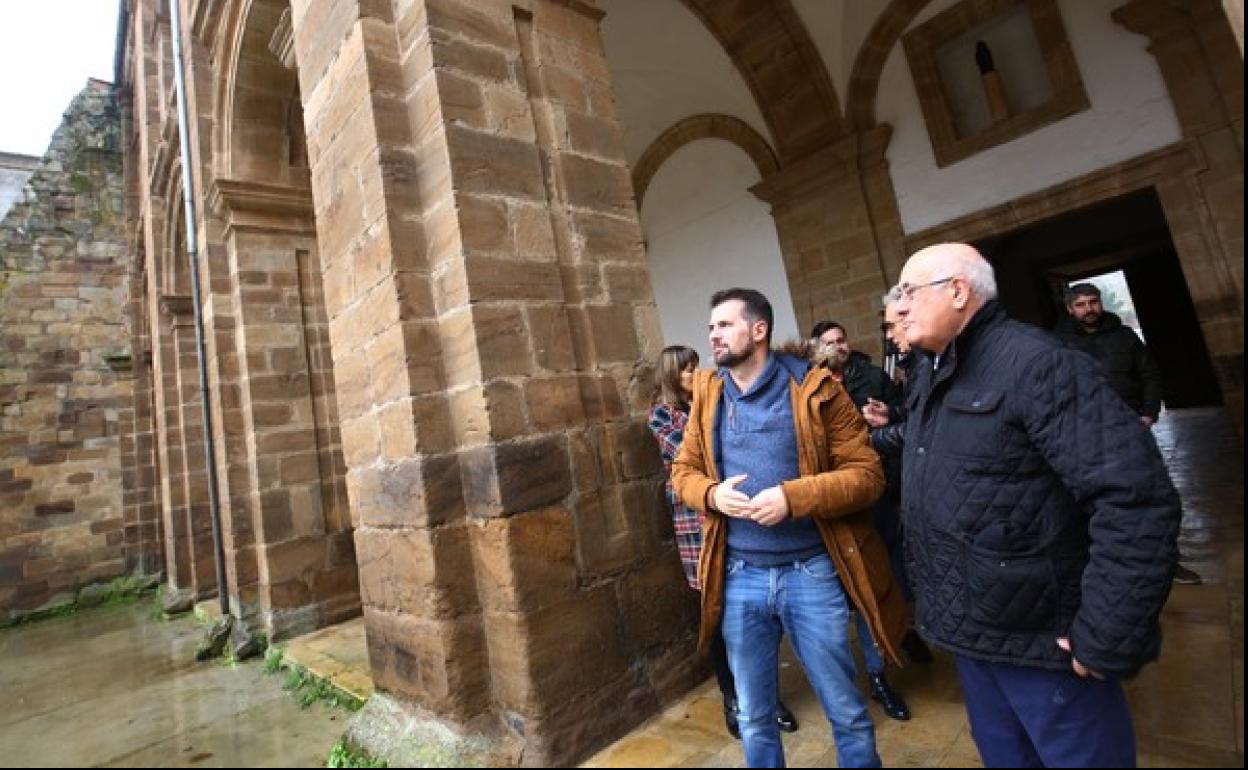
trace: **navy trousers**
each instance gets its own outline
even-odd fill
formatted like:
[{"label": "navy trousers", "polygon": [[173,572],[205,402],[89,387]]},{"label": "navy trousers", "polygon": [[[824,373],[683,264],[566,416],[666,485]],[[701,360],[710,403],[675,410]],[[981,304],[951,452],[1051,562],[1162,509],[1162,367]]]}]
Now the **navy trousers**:
[{"label": "navy trousers", "polygon": [[1124,694],[1119,682],[1078,677],[1072,671],[1058,672],[1003,663],[990,663],[956,655],[956,661],[973,736],[985,767],[1136,767],[1136,753],[1133,727]]}]

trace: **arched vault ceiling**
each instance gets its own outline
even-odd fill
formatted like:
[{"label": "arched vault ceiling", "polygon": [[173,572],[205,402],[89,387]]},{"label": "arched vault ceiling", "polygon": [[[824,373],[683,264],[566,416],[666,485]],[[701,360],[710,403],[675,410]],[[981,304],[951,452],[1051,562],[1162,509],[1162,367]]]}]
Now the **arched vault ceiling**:
[{"label": "arched vault ceiling", "polygon": [[841,137],[844,130],[835,91],[822,60],[799,17],[788,0],[761,2],[754,0],[681,0],[702,21],[725,49],[746,81],[764,116],[782,164],[798,160]]},{"label": "arched vault ceiling", "polygon": [[878,16],[865,41],[856,56],[848,88],[846,116],[854,130],[862,130],[872,127],[876,123],[875,115],[876,99],[880,77],[889,55],[903,33],[918,14],[932,0],[891,0],[882,13]]}]

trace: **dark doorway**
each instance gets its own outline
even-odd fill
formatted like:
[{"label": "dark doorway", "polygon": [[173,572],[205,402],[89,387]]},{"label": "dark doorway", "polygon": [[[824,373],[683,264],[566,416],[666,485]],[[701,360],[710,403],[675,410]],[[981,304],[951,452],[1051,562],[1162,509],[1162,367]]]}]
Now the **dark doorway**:
[{"label": "dark doorway", "polygon": [[1010,232],[982,239],[975,244],[991,260],[997,273],[1000,301],[1012,317],[1051,329],[1065,311],[1061,291],[1072,281],[1122,271],[1145,340],[1162,369],[1164,401],[1168,408],[1217,405],[1222,403],[1221,394],[1173,242],[1159,200],[1151,188]]}]

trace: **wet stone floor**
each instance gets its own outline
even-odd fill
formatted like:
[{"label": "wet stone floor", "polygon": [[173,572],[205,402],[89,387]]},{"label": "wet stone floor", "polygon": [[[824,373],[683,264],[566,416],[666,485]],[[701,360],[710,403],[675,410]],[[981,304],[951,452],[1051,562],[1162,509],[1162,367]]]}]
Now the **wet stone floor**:
[{"label": "wet stone floor", "polygon": [[[1202,577],[1201,585],[1175,584],[1162,616],[1163,646],[1161,658],[1125,686],[1134,719],[1141,767],[1243,767],[1243,576],[1243,461],[1240,443],[1225,411],[1217,408],[1166,411],[1153,432],[1181,497],[1184,511],[1180,540],[1182,563]],[[952,658],[940,652],[931,666],[910,665],[889,677],[911,707],[913,718],[907,722],[890,721],[874,702],[869,707],[876,726],[878,750],[886,767],[977,767],[981,764],[970,733]],[[586,761],[585,767],[740,767],[744,764],[740,744],[725,733],[718,690],[712,680]],[[799,718],[800,731],[783,737],[788,765],[795,767],[834,767],[836,758],[830,729],[801,670],[786,647],[780,677],[781,696]]]},{"label": "wet stone floor", "polygon": [[[89,612],[0,631],[0,766],[323,766],[349,715],[317,705],[302,711],[277,677],[263,675],[260,664],[193,663],[193,653],[203,631],[192,619],[153,620],[145,603]],[[1183,564],[1202,576],[1202,584],[1175,584],[1162,616],[1164,639],[1162,657],[1126,686],[1135,721],[1142,767],[1243,767],[1243,525],[1244,499],[1242,446],[1222,409],[1166,412],[1154,433],[1185,506],[1180,541]],[[911,722],[893,722],[871,703],[880,754],[887,766],[968,767],[979,766],[951,658],[941,653],[930,667],[912,665],[889,675],[914,712]],[[587,767],[735,767],[743,765],[740,744],[725,733],[716,685],[710,680],[586,761]],[[288,642],[287,656],[363,697],[370,690],[361,621],[357,620]],[[782,696],[802,722],[799,732],[783,737],[790,767],[834,767],[835,751],[828,727],[798,665],[788,655],[780,676]]]},{"label": "wet stone floor", "polygon": [[196,663],[193,656],[204,630],[190,615],[164,621],[153,618],[148,600],[131,605],[87,610],[65,618],[45,620],[0,631],[0,766],[9,767],[324,767],[331,748],[345,729],[350,713],[316,703],[304,710],[283,687],[281,675],[265,675],[258,660],[232,666],[219,661]]}]

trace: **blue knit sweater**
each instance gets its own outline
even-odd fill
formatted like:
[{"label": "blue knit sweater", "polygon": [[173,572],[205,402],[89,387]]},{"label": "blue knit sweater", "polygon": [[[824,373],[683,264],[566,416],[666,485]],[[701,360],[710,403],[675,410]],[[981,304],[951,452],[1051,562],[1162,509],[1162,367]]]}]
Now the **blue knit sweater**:
[{"label": "blue knit sweater", "polygon": [[[723,394],[715,425],[715,457],[721,479],[743,474],[748,477],[735,488],[751,497],[766,489],[799,476],[797,442],[789,385],[791,380],[802,381],[810,367],[809,362],[791,356],[771,355],[762,373],[746,392],[742,393],[726,369],[721,369],[719,375],[724,381]],[[736,558],[758,567],[778,566],[809,558],[826,550],[813,519],[791,519],[768,528],[745,519],[728,517],[727,550],[729,558]]]}]

